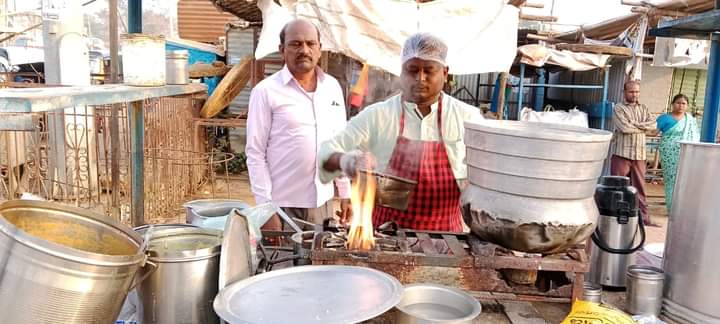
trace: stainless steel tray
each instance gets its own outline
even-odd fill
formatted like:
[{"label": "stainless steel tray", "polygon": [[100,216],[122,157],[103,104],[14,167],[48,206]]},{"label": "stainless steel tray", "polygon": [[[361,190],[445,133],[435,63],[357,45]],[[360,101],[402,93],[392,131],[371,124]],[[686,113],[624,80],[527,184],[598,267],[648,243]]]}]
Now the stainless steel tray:
[{"label": "stainless steel tray", "polygon": [[356,323],[379,316],[396,305],[402,297],[403,287],[397,279],[385,273],[370,268],[346,266],[323,266],[318,265],[296,267],[264,273],[230,285],[219,293],[214,302],[214,309],[221,318],[231,324],[250,323],[299,323]]}]

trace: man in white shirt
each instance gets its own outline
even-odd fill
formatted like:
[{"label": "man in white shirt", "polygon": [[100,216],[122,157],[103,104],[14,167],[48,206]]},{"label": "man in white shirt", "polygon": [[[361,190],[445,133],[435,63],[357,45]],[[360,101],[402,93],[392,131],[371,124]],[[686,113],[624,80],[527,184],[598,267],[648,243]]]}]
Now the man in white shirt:
[{"label": "man in white shirt", "polygon": [[[294,20],[285,25],[280,35],[279,50],[285,62],[283,69],[258,83],[251,92],[247,125],[246,156],[252,190],[257,204],[272,201],[290,215],[318,224],[333,216],[333,203],[334,189],[332,184],[319,182],[316,160],[318,146],[343,128],[347,122],[343,93],[337,80],[323,72],[317,65],[321,55],[320,33],[316,26],[306,20]],[[349,180],[337,178],[336,183],[341,200],[341,209],[344,214],[349,210]],[[279,229],[281,223],[277,215],[266,225],[265,229]]]},{"label": "man in white shirt", "polygon": [[460,209],[460,189],[467,177],[467,167],[465,161],[464,122],[482,120],[480,109],[466,104],[441,92],[449,71],[446,63],[447,47],[443,41],[433,35],[421,33],[411,36],[405,43],[402,51],[401,94],[367,107],[355,117],[350,120],[346,129],[323,144],[320,149],[318,163],[321,167],[320,178],[324,183],[342,174],[355,176],[358,169],[377,168],[389,174],[418,182],[410,196],[409,205],[406,210],[395,209],[390,206],[376,205],[373,212],[373,225],[378,226],[387,221],[395,221],[403,228],[459,232],[463,230]]}]

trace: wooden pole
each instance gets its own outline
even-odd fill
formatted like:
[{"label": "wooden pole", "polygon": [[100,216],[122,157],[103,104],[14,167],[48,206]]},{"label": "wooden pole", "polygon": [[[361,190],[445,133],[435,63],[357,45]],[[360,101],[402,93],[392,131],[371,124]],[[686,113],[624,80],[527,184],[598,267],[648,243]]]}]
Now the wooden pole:
[{"label": "wooden pole", "polygon": [[497,101],[498,107],[497,111],[498,115],[498,119],[503,119],[504,114],[505,98],[505,89],[507,84],[508,74],[507,72],[502,72],[501,74],[500,72],[500,77],[498,97],[498,103]]},{"label": "wooden pole", "polygon": [[546,22],[556,22],[559,18],[551,16],[532,15],[521,13],[520,13],[519,17],[523,20],[539,21]]},{"label": "wooden pole", "polygon": [[[111,180],[110,184],[111,188],[111,202],[110,211],[113,217],[119,221],[121,220],[120,203],[120,154],[119,117],[119,105],[114,103],[111,107],[111,116],[109,121],[110,139]],[[119,63],[118,46],[118,17],[117,0],[109,0],[109,26],[110,56],[110,81],[113,85],[119,82],[118,74]]]}]

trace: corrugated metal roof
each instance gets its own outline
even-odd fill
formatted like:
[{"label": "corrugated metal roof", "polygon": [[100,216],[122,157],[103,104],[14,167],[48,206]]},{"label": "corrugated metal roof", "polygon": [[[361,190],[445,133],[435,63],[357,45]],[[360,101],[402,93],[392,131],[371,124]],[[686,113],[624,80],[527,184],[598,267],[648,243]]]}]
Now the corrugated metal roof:
[{"label": "corrugated metal roof", "polygon": [[255,0],[204,0],[214,3],[217,7],[234,15],[240,18],[249,22],[256,23],[262,22],[262,14]]},{"label": "corrugated metal roof", "polygon": [[[254,41],[255,35],[255,28],[251,27],[244,28],[230,25],[227,29],[227,48],[226,63],[230,65],[238,64],[243,57],[253,54],[255,45]],[[233,101],[229,104],[229,111],[234,114],[241,114],[247,111],[250,93],[252,85],[248,84]]]},{"label": "corrugated metal roof", "polygon": [[237,20],[237,17],[222,11],[214,6],[212,2],[208,0],[179,0],[177,7],[178,23],[179,34],[181,38],[200,42],[215,43],[220,43],[218,38],[225,35],[225,26],[228,22]]}]

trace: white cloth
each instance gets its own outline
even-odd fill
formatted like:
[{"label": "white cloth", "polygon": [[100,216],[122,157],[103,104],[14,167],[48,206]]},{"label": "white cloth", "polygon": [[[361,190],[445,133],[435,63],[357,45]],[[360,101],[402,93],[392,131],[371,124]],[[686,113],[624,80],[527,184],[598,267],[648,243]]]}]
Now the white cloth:
[{"label": "white cloth", "polygon": [[588,117],[586,113],[575,108],[568,111],[561,111],[563,110],[553,111],[548,110],[540,112],[538,112],[526,107],[521,110],[521,115],[520,120],[522,121],[546,123],[575,126],[587,128],[589,127]]},{"label": "white cloth", "polygon": [[710,42],[706,40],[697,40],[673,38],[657,37],[656,39],[652,65],[666,67],[684,67],[692,65],[696,65],[701,68],[706,69],[709,56]]},{"label": "white cloth", "polygon": [[[318,69],[317,87],[313,97],[304,91],[285,66],[282,70],[265,79],[253,88],[250,98],[247,125],[247,134],[246,155],[252,191],[258,205],[270,201],[282,207],[315,208],[322,205],[334,196],[334,185],[321,183],[318,177],[317,162],[317,150],[321,143],[343,129],[346,123],[346,113],[342,91],[337,80]],[[349,198],[349,180],[339,178],[336,182],[341,198]]]},{"label": "white cloth", "polygon": [[[377,170],[385,170],[395,146],[399,131],[400,109],[405,109],[405,123],[404,136],[412,140],[439,141],[439,136],[437,118],[437,102],[431,106],[431,112],[426,116],[421,118],[416,105],[408,102],[402,102],[400,94],[367,107],[349,121],[346,129],[335,136],[330,140],[322,144],[318,154],[318,164],[323,165],[334,152],[348,152],[357,148],[372,153],[377,160]],[[465,159],[466,151],[464,141],[464,122],[476,122],[483,119],[480,110],[448,95],[443,94],[443,108],[442,123],[443,138],[449,161],[456,179],[462,180],[467,178],[467,167]],[[321,167],[320,178],[323,182],[328,182],[336,176],[340,175],[340,171],[330,172]]]},{"label": "white cloth", "polygon": [[282,8],[270,0],[258,0],[257,3],[263,14],[263,27],[255,54],[257,60],[278,50],[278,35],[283,26],[294,17],[308,19],[320,27],[323,49],[344,54],[372,66],[378,67],[396,75],[400,74],[402,45],[409,36],[418,32],[430,32],[444,40],[449,49],[447,61],[451,74],[473,74],[489,72],[507,72],[515,59],[518,22],[518,9],[502,0],[438,0],[426,3],[418,3],[413,0],[354,1],[350,0],[284,0]]},{"label": "white cloth", "polygon": [[603,67],[607,65],[610,55],[586,53],[574,52],[566,50],[559,50],[553,49],[537,44],[524,45],[518,48],[518,53],[520,56],[520,62],[537,67],[541,67],[546,64],[550,64],[564,67],[572,71],[585,71]]}]

